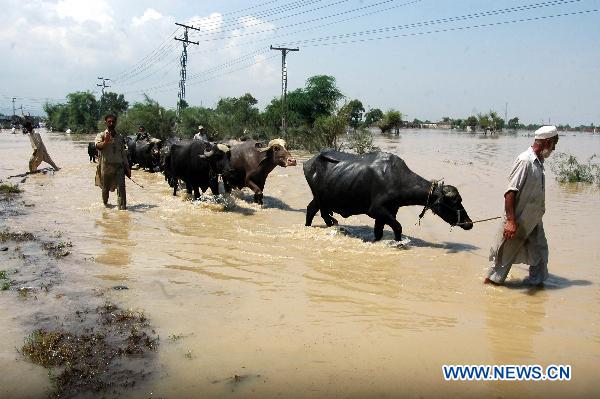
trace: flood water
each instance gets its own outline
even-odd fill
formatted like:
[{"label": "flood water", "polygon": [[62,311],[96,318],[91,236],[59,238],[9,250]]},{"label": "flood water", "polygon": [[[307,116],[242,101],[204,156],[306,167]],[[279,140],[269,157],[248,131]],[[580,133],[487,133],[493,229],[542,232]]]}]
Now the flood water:
[{"label": "flood water", "polygon": [[[558,184],[547,167],[545,229],[550,247],[549,278],[543,290],[530,290],[518,284],[528,273],[525,265],[514,265],[506,287],[483,286],[490,245],[499,221],[479,223],[470,231],[452,227],[430,213],[416,226],[420,207],[402,207],[397,215],[409,244],[405,248],[395,245],[388,226],[382,242],[373,243],[373,220],[365,216],[338,219],[343,229],[327,228],[318,214],[312,227],[304,227],[305,210],[311,196],[300,166],[310,155],[297,153],[298,167],[276,168],[266,181],[264,207],[252,204],[249,191],[230,199],[225,205],[191,201],[182,194],[174,198],[162,175],[133,170],[133,177],[144,189],[127,182],[128,212],[104,208],[94,180],[95,165],[88,162],[86,147],[92,136],[69,136],[41,131],[49,152],[62,170],[54,174],[30,176],[23,185],[22,199],[35,204],[26,215],[7,219],[12,229],[61,231],[73,244],[73,252],[92,260],[82,265],[91,286],[126,285],[129,289],[111,294],[126,307],[145,310],[161,339],[158,355],[159,371],[149,383],[126,393],[126,397],[353,398],[378,397],[588,397],[600,391],[597,367],[600,362],[600,189],[586,184]],[[534,141],[525,134],[496,136],[420,130],[402,131],[399,137],[376,137],[376,145],[403,158],[411,169],[427,179],[443,179],[459,189],[465,208],[474,220],[501,215],[506,177],[515,157]],[[11,309],[1,309],[0,350],[2,393],[37,396],[49,386],[45,370],[22,360],[15,350],[29,331],[10,316]],[[560,364],[573,366],[571,382],[446,382],[442,374],[443,364]],[[0,133],[0,178],[25,172],[31,151],[28,136],[8,134],[6,130]],[[562,134],[556,151],[572,153],[581,161],[600,151],[600,134]],[[111,193],[110,203],[116,204],[116,193]]]}]

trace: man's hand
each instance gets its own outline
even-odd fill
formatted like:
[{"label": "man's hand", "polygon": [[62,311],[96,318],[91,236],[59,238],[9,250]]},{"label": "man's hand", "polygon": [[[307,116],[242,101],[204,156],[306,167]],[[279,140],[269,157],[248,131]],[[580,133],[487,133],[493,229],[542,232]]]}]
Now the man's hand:
[{"label": "man's hand", "polygon": [[108,144],[112,142],[112,136],[109,131],[108,133],[105,134],[104,139],[104,144]]},{"label": "man's hand", "polygon": [[514,238],[516,234],[517,229],[517,225],[515,221],[513,220],[507,220],[504,226],[504,230],[503,235],[504,239],[508,240]]}]

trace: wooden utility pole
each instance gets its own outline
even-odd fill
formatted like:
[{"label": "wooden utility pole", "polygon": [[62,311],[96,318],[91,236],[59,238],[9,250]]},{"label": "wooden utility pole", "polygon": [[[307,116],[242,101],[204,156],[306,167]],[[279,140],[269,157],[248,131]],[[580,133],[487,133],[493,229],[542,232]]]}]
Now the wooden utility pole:
[{"label": "wooden utility pole", "polygon": [[282,92],[281,96],[282,118],[282,122],[281,127],[282,133],[285,133],[287,129],[287,113],[288,109],[287,104],[287,71],[286,56],[288,52],[293,51],[299,51],[299,48],[295,48],[273,47],[271,44],[270,49],[273,50],[281,51],[282,55]]},{"label": "wooden utility pole", "polygon": [[181,70],[180,74],[181,78],[179,85],[179,89],[177,105],[177,117],[179,120],[182,104],[185,100],[185,87],[186,75],[187,53],[187,45],[192,44],[199,45],[199,42],[189,41],[188,38],[188,29],[200,31],[200,29],[192,26],[188,26],[180,23],[175,23],[175,24],[184,28],[183,38],[179,38],[175,37],[174,39],[183,42],[183,47],[182,54],[180,58]]}]

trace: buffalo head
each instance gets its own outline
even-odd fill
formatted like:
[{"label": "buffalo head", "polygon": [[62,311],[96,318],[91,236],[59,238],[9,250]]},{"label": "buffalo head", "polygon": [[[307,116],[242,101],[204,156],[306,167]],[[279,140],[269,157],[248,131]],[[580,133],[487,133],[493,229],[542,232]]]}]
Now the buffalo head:
[{"label": "buffalo head", "polygon": [[203,155],[200,155],[200,158],[206,159],[208,162],[211,170],[215,175],[221,174],[224,179],[228,179],[233,171],[232,170],[230,165],[231,153],[230,149],[227,145],[221,144],[211,144],[209,143],[208,147],[205,151]]},{"label": "buffalo head", "polygon": [[449,185],[444,185],[441,182],[433,191],[431,197],[432,201],[429,207],[434,213],[453,226],[457,225],[466,230],[469,230],[474,226],[462,204],[462,199],[456,187]]},{"label": "buffalo head", "polygon": [[296,160],[294,159],[286,148],[286,142],[282,139],[272,139],[266,148],[260,148],[259,151],[263,152],[267,152],[267,156],[277,165],[284,167],[291,166],[296,166]]}]

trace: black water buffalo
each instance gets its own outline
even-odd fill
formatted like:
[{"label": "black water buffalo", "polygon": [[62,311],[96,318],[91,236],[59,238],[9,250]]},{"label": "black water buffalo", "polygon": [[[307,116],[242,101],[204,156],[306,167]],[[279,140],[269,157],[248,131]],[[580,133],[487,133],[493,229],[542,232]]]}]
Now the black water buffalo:
[{"label": "black water buffalo", "polygon": [[139,167],[143,169],[147,169],[150,171],[154,171],[155,167],[159,167],[160,159],[160,150],[162,145],[162,141],[154,138],[150,138],[149,140],[142,139],[140,140],[136,140],[134,150],[135,155],[134,158]]},{"label": "black water buffalo", "polygon": [[296,161],[285,147],[285,141],[281,139],[275,139],[270,141],[267,147],[264,147],[258,142],[251,140],[246,141],[231,148],[231,168],[234,170],[230,179],[225,180],[225,187],[228,192],[231,187],[241,188],[248,187],[254,191],[254,201],[259,204],[263,204],[263,192],[267,176],[277,165],[284,167],[296,165]]},{"label": "black water buffalo", "polygon": [[137,164],[136,155],[136,136],[131,135],[126,137],[127,151],[128,161],[130,169],[131,167],[132,169],[133,165]]},{"label": "black water buffalo", "polygon": [[172,137],[164,140],[162,146],[160,150],[159,163],[159,169],[164,175],[166,180],[170,187],[172,187],[177,183],[177,179],[173,177],[173,173],[171,170],[170,156],[172,143],[173,144],[181,141],[181,138],[176,137]]},{"label": "black water buffalo", "polygon": [[89,162],[93,162],[96,163],[96,160],[98,156],[98,150],[96,149],[95,142],[90,142],[89,141],[87,150],[89,158],[90,159]]},{"label": "black water buffalo", "polygon": [[200,196],[199,188],[204,192],[210,187],[214,195],[218,195],[218,175],[221,174],[224,180],[230,178],[230,157],[231,153],[228,147],[222,144],[214,144],[201,140],[181,140],[170,145],[170,152],[166,160],[169,164],[169,173],[171,177],[175,181],[173,195],[176,195],[178,186],[177,179],[181,179],[185,182],[188,193],[194,193],[194,198],[198,199]]},{"label": "black water buffalo", "polygon": [[466,230],[472,229],[473,224],[462,204],[461,196],[455,187],[441,183],[428,181],[410,170],[402,159],[395,155],[383,152],[366,154],[362,156],[335,151],[325,151],[307,161],[303,167],[305,176],[314,197],[307,207],[306,226],[310,226],[318,210],[328,226],[338,223],[332,216],[334,211],[345,218],[352,215],[365,214],[375,219],[374,234],[376,241],[381,239],[386,224],[392,228],[397,241],[401,241],[402,225],[395,219],[399,207],[411,205],[424,205],[422,216],[427,208],[451,225],[458,225]]}]

